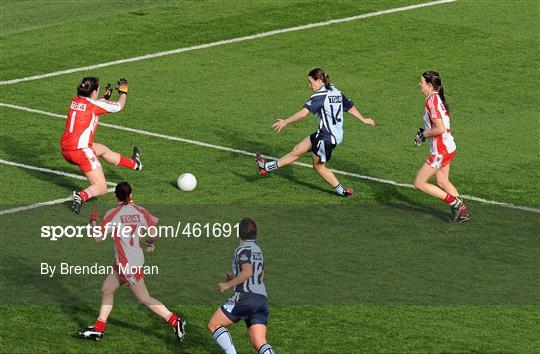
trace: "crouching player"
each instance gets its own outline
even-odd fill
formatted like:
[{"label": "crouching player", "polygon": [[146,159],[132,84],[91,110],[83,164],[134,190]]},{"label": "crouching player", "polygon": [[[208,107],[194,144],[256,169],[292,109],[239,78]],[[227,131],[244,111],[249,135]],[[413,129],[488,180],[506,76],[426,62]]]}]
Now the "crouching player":
[{"label": "crouching player", "polygon": [[94,143],[94,137],[99,121],[100,115],[119,112],[124,108],[127,99],[128,85],[127,80],[119,79],[117,90],[119,94],[118,102],[108,101],[113,92],[110,84],[106,87],[103,98],[98,99],[100,87],[99,79],[95,77],[85,77],[77,88],[77,96],[72,98],[61,142],[62,154],[66,161],[79,167],[86,176],[90,185],[86,189],[73,193],[72,210],[75,214],[80,214],[82,206],[88,199],[102,195],[107,192],[107,182],[100,161],[101,157],[110,164],[140,171],[142,167],[139,148],[135,147],[131,158],[125,157],[102,144]]},{"label": "crouching player", "polygon": [[257,227],[254,221],[248,218],[244,218],[239,225],[240,246],[237,247],[232,264],[232,273],[226,272],[227,281],[218,284],[218,291],[223,292],[230,288],[236,289],[233,296],[214,313],[208,324],[208,328],[217,342],[227,354],[235,354],[236,352],[231,336],[226,327],[241,320],[245,321],[252,344],[259,354],[275,354],[273,348],[266,340],[266,325],[268,321],[269,311],[265,286],[263,281],[264,273],[264,264],[262,251],[255,241],[257,232]]},{"label": "crouching player", "polygon": [[[93,326],[79,330],[79,337],[86,339],[100,340],[103,336],[107,320],[112,310],[115,291],[123,284],[127,285],[140,303],[144,304],[152,311],[168,322],[174,329],[177,339],[181,341],[185,334],[185,321],[169,310],[163,303],[151,297],[145,286],[142,270],[144,259],[140,235],[145,234],[138,231],[143,227],[148,228],[157,224],[158,219],[152,215],[142,207],[131,202],[132,188],[128,182],[120,182],[115,189],[115,195],[119,202],[117,207],[108,211],[100,223],[102,234],[93,238],[95,243],[99,243],[111,233],[114,240],[115,256],[114,273],[107,276],[102,286],[103,297],[99,315]],[[154,248],[153,240],[147,238],[145,242],[147,252],[152,252]],[[93,211],[90,222],[93,227],[97,225],[97,211]],[[127,228],[131,231],[127,237],[119,228]],[[111,224],[115,229],[109,229]]]}]

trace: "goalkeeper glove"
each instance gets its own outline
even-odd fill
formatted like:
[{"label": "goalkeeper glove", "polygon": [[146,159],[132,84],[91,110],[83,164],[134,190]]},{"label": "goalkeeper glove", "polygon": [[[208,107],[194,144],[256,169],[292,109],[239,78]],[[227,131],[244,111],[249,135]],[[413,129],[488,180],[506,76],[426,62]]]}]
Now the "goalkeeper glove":
[{"label": "goalkeeper glove", "polygon": [[422,128],[420,128],[418,132],[416,134],[413,142],[416,146],[420,146],[424,141],[425,143],[426,138],[424,135],[424,129]]},{"label": "goalkeeper glove", "polygon": [[112,94],[112,87],[110,83],[105,87],[104,97],[103,95],[103,98],[108,101]]},{"label": "goalkeeper glove", "polygon": [[117,85],[118,84],[117,90],[119,94],[126,94],[127,96],[128,90],[128,83],[126,79],[122,78],[118,81]]}]

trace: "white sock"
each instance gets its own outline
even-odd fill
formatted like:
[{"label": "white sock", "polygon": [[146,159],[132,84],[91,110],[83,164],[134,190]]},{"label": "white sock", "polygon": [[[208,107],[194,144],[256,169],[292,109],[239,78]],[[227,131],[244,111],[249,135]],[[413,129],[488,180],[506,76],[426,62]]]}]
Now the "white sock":
[{"label": "white sock", "polygon": [[275,352],[270,344],[266,343],[259,348],[258,353],[259,354],[275,354]]},{"label": "white sock", "polygon": [[269,172],[277,170],[279,168],[277,164],[277,161],[268,161],[265,166],[265,170],[267,170]]},{"label": "white sock", "polygon": [[342,195],[344,194],[344,188],[341,184],[337,184],[339,185],[335,187],[335,190],[337,194]]},{"label": "white sock", "polygon": [[212,335],[217,342],[225,352],[227,354],[237,354],[237,353],[232,341],[232,338],[228,330],[224,327],[218,327],[220,328],[216,329]]}]

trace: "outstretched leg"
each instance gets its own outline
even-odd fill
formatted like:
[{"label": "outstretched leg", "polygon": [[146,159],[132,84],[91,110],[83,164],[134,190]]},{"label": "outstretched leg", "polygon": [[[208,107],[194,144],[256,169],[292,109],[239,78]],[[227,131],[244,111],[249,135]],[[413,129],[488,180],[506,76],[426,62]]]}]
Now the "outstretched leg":
[{"label": "outstretched leg", "polygon": [[179,340],[182,340],[185,334],[184,325],[185,327],[185,321],[169,310],[165,305],[155,298],[151,297],[144,283],[144,279],[140,279],[134,285],[130,285],[130,289],[137,299],[141,303],[148,307],[151,311],[155,313],[161,317],[170,324],[174,328],[176,333]]},{"label": "outstretched leg", "polygon": [[278,160],[274,161],[267,161],[258,155],[257,156],[257,164],[260,170],[261,175],[277,170],[277,169],[291,164],[297,160],[302,156],[311,150],[312,145],[309,137],[307,137],[304,139],[293,148],[293,150]]},{"label": "outstretched leg", "polygon": [[348,196],[352,195],[352,188],[344,188],[339,182],[332,171],[329,170],[324,162],[321,162],[319,156],[312,154],[312,163],[313,167],[324,180],[331,186],[335,189],[337,194],[344,196]]},{"label": "outstretched leg", "polygon": [[138,170],[142,170],[142,164],[140,160],[140,150],[136,147],[134,148],[132,157],[130,158],[122,156],[121,154],[113,151],[106,146],[98,143],[94,143],[93,146],[95,152],[98,157],[102,157],[104,160],[113,165]]}]

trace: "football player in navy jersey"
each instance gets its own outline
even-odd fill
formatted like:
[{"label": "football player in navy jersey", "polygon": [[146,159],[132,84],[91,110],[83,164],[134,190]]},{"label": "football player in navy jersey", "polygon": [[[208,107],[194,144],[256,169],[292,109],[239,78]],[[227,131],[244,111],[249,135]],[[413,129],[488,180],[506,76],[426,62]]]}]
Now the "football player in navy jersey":
[{"label": "football player in navy jersey", "polygon": [[331,157],[333,149],[343,141],[343,122],[344,112],[348,112],[365,124],[375,127],[375,121],[370,118],[366,118],[358,111],[353,102],[344,95],[335,86],[330,83],[330,79],[323,69],[315,68],[308,73],[308,82],[314,93],[304,105],[302,109],[286,119],[279,119],[271,126],[275,131],[279,132],[287,125],[298,121],[306,117],[310,112],[318,115],[318,127],[316,131],[296,145],[292,151],[278,160],[274,161],[268,161],[257,154],[256,159],[260,174],[265,175],[270,172],[291,164],[302,156],[310,151],[312,152],[312,163],[314,168],[325,181],[333,187],[338,195],[347,196],[352,196],[352,188],[344,188],[332,172],[325,166]]},{"label": "football player in navy jersey", "polygon": [[262,251],[255,241],[257,234],[257,227],[254,221],[245,217],[239,224],[240,245],[236,248],[232,264],[232,273],[226,273],[226,281],[218,284],[218,291],[223,292],[231,288],[235,289],[232,297],[214,313],[208,324],[208,328],[217,342],[227,354],[236,354],[236,350],[229,332],[226,327],[242,320],[246,323],[251,342],[258,354],[275,354],[272,346],[266,342],[266,327],[268,320],[269,310],[265,285],[263,280],[264,276],[264,261]]}]

